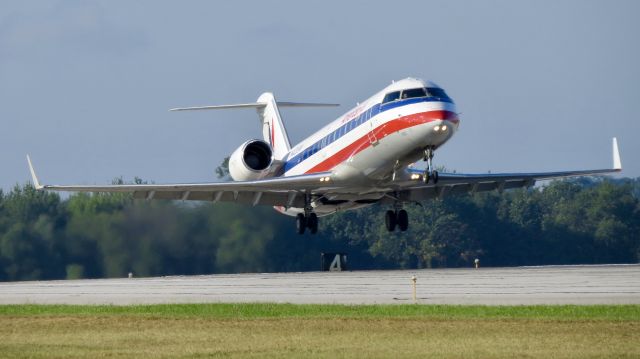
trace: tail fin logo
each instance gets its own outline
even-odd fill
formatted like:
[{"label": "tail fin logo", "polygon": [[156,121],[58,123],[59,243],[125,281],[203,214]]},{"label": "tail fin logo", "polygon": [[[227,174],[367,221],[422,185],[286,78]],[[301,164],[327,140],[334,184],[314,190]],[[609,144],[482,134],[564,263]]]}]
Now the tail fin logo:
[{"label": "tail fin logo", "polygon": [[270,122],[271,124],[271,135],[270,142],[273,150],[275,151],[275,129],[273,117]]}]

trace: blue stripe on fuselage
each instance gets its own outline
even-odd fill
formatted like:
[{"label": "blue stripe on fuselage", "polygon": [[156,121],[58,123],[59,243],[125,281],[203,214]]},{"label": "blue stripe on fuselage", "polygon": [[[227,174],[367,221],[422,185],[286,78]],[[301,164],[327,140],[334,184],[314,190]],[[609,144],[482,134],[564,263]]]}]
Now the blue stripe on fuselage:
[{"label": "blue stripe on fuselage", "polygon": [[284,167],[285,173],[292,169],[311,156],[361,125],[367,122],[372,118],[377,115],[388,110],[407,105],[424,102],[446,102],[453,103],[453,101],[447,98],[427,97],[421,97],[419,98],[412,98],[390,102],[383,104],[375,104],[355,118],[350,120],[335,130],[286,161]]}]

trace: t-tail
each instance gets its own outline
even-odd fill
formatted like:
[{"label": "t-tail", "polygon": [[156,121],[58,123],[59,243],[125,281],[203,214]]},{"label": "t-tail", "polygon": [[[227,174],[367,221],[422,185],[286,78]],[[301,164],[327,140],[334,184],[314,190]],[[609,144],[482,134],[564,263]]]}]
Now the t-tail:
[{"label": "t-tail", "polygon": [[339,106],[338,104],[324,103],[281,102],[276,100],[273,94],[269,92],[265,92],[258,98],[257,102],[252,103],[191,107],[170,109],[170,111],[201,110],[227,109],[250,108],[255,108],[257,111],[261,125],[262,125],[263,139],[271,145],[273,152],[273,156],[274,160],[283,160],[290,150],[291,146],[288,136],[279,111],[279,107],[330,107]]}]

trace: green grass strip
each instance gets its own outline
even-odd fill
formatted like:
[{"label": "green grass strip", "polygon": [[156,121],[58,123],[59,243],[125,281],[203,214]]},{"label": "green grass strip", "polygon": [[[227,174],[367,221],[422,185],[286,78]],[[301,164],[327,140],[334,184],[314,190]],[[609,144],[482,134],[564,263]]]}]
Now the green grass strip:
[{"label": "green grass strip", "polygon": [[124,306],[102,305],[0,305],[0,316],[25,316],[36,315],[57,316],[80,315],[97,315],[110,316],[114,315],[172,317],[191,317],[245,319],[302,317],[317,318],[431,318],[454,319],[527,319],[570,320],[601,320],[640,321],[640,305],[583,305],[487,306],[437,305],[310,305],[255,303],[238,304],[169,304]]}]

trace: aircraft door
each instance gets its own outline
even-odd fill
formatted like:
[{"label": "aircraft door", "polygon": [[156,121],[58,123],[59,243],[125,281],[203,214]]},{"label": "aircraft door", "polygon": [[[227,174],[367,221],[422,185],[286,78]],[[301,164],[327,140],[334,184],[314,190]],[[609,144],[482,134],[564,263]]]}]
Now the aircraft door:
[{"label": "aircraft door", "polygon": [[374,146],[378,144],[378,137],[376,132],[377,124],[377,120],[373,115],[374,112],[372,107],[367,111],[366,118],[368,118],[369,127],[368,138],[370,143]]}]

